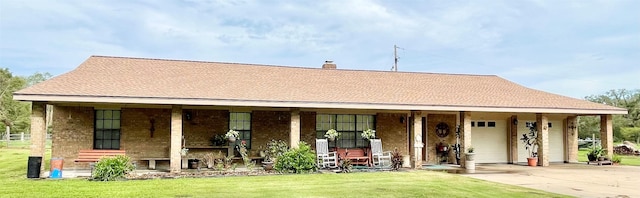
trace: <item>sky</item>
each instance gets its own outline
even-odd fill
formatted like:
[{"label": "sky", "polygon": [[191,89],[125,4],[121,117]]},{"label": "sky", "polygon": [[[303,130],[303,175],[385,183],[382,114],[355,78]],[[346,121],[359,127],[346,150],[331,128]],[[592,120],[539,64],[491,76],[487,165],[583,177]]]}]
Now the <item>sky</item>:
[{"label": "sky", "polygon": [[280,1],[276,0],[227,0],[137,1],[131,0],[85,1],[0,0],[0,68],[7,68],[16,75],[28,76],[36,72],[49,72],[55,76],[71,71],[92,55],[229,62],[310,67],[318,68],[327,60],[333,60],[340,69],[377,70],[390,71],[394,62],[394,45],[398,46],[398,71],[496,75],[531,88],[576,98],[603,93],[612,89],[640,89],[640,1],[604,0],[551,1],[537,0],[440,1],[416,0],[377,1],[371,0]]}]

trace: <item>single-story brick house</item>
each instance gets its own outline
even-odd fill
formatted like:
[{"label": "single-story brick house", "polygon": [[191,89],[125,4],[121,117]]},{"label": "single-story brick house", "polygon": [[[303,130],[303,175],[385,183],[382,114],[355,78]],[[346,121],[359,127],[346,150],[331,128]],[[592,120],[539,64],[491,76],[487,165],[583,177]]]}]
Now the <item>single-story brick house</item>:
[{"label": "single-story brick house", "polygon": [[92,56],[74,70],[41,83],[14,93],[15,100],[32,102],[31,130],[32,136],[31,156],[43,156],[45,131],[44,105],[54,105],[52,157],[65,158],[65,167],[72,167],[80,149],[120,149],[144,168],[145,163],[142,158],[169,158],[168,166],[172,172],[181,172],[182,160],[180,152],[183,147],[191,148],[189,153],[208,152],[217,149],[209,146],[209,139],[230,129],[237,129],[250,148],[253,156],[270,139],[286,140],[294,148],[303,140],[313,146],[316,138],[321,138],[326,130],[333,128],[343,133],[336,146],[347,148],[366,147],[359,134],[369,128],[376,130],[385,150],[397,149],[410,158],[412,168],[427,163],[437,163],[446,158],[436,151],[437,146],[456,144],[456,127],[460,126],[461,136],[459,140],[462,152],[472,145],[475,149],[477,163],[515,163],[526,162],[527,153],[519,139],[528,130],[524,123],[537,121],[540,133],[539,164],[546,167],[551,162],[577,162],[577,115],[600,115],[603,147],[612,151],[612,114],[627,114],[625,109],[590,102],[531,89],[493,75],[442,74],[430,73],[353,70],[338,69],[329,60],[320,68],[313,68],[193,61],[99,56]]}]

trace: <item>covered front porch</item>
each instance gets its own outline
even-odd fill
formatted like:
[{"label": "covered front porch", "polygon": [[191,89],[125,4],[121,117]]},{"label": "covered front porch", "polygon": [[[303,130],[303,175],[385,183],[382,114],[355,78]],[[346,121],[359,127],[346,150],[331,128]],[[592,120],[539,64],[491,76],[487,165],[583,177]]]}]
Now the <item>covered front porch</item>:
[{"label": "covered front porch", "polygon": [[[410,156],[409,167],[418,168],[424,164],[453,163],[465,166],[464,152],[470,147],[475,147],[479,155],[477,160],[492,163],[518,163],[525,156],[518,139],[523,132],[524,121],[533,121],[540,123],[539,127],[541,144],[538,150],[539,165],[548,167],[549,159],[560,155],[564,162],[575,162],[577,154],[577,116],[565,114],[464,112],[339,109],[257,107],[169,105],[54,103],[53,134],[52,157],[64,158],[64,168],[87,168],[88,163],[74,163],[80,149],[112,149],[125,150],[127,155],[137,162],[139,169],[151,168],[148,158],[165,159],[156,161],[158,167],[176,173],[187,167],[186,162],[190,159],[199,159],[206,153],[219,152],[225,155],[234,155],[233,145],[213,145],[212,138],[225,133],[230,129],[238,130],[241,134],[238,141],[246,141],[250,156],[258,158],[269,140],[284,140],[292,147],[297,147],[300,141],[308,142],[313,148],[315,138],[323,138],[327,129],[334,128],[345,134],[339,147],[356,148],[365,146],[358,137],[362,131],[371,128],[377,130],[376,137],[382,140],[384,150],[398,149],[402,154]],[[32,136],[31,156],[43,156],[45,128],[44,103],[34,102],[32,109]],[[603,148],[612,147],[611,115],[602,115],[602,126]],[[450,149],[458,143],[461,153],[458,161],[453,150],[444,154],[438,149],[445,145]],[[549,122],[553,125],[552,133],[556,136],[550,136]],[[182,155],[183,148],[190,150],[186,155]],[[554,131],[561,131],[559,137]]]}]

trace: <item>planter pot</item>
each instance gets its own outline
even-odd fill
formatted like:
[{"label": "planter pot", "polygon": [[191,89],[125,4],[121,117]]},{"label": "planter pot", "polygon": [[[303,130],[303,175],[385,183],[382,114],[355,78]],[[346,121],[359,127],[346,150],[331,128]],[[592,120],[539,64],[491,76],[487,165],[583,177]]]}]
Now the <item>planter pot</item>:
[{"label": "planter pot", "polygon": [[188,168],[191,169],[196,169],[198,168],[199,160],[195,159],[189,159],[188,161],[189,165]]},{"label": "planter pot", "polygon": [[333,138],[327,138],[329,142],[330,141],[332,142],[335,141],[335,137],[331,137]]},{"label": "planter pot", "polygon": [[465,169],[468,170],[475,170],[475,161],[471,161],[467,160],[465,162]]},{"label": "planter pot", "polygon": [[597,156],[589,155],[587,155],[589,161],[596,161],[597,160]]},{"label": "planter pot", "polygon": [[474,161],[475,159],[475,153],[465,153],[466,159],[466,161]]},{"label": "planter pot", "polygon": [[537,164],[538,158],[527,158],[528,164],[528,166],[537,166]]},{"label": "planter pot", "polygon": [[598,156],[598,161],[604,161],[607,159],[605,157],[601,156],[599,158]]},{"label": "planter pot", "polygon": [[235,143],[236,139],[236,137],[229,137],[228,140],[230,143]]},{"label": "planter pot", "polygon": [[267,171],[273,170],[273,162],[262,162],[264,170]]}]

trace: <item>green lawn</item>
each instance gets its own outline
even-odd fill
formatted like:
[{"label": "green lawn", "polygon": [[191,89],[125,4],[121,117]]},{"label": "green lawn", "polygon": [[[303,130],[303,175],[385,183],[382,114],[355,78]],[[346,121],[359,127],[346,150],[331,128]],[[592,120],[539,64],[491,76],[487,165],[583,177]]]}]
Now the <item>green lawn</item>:
[{"label": "green lawn", "polygon": [[489,182],[446,173],[425,171],[330,174],[255,176],[214,178],[166,179],[143,180],[112,182],[93,182],[83,179],[47,180],[31,180],[25,178],[28,153],[28,149],[2,148],[0,154],[0,197],[566,197],[564,196],[531,189]]},{"label": "green lawn", "polygon": [[[620,155],[622,159],[620,163],[622,165],[640,166],[640,156],[632,156]],[[588,161],[587,154],[589,150],[589,149],[584,148],[580,148],[578,154],[578,161],[582,162],[586,162]]]}]

